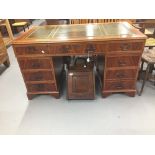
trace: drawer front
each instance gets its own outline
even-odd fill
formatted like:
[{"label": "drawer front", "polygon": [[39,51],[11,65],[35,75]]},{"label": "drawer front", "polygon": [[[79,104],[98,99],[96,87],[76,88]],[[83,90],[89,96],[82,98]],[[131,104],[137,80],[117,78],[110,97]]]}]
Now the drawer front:
[{"label": "drawer front", "polygon": [[58,45],[52,44],[54,45],[49,45],[49,54],[57,54],[55,55],[59,54],[57,55],[62,54],[62,55],[69,54],[84,53],[85,49],[85,44],[68,44]]},{"label": "drawer front", "polygon": [[136,69],[128,69],[124,70],[108,70],[107,69],[105,78],[108,79],[135,79],[135,78],[137,71]]},{"label": "drawer front", "polygon": [[89,51],[91,54],[96,53],[103,53],[104,51],[104,54],[106,50],[107,52],[107,47],[108,47],[106,43],[71,43],[71,44],[55,45],[57,44],[49,45],[49,53],[52,54],[70,54],[68,53],[73,54],[87,54]]},{"label": "drawer front", "polygon": [[49,84],[51,83],[49,83],[45,84],[47,83],[43,84],[27,84],[28,93],[29,92],[45,92],[56,91],[56,88],[54,83]]},{"label": "drawer front", "polygon": [[104,88],[106,90],[118,90],[131,89],[135,89],[135,81],[133,80],[128,80],[124,81],[126,80],[122,81],[118,80],[120,81],[105,81]]},{"label": "drawer front", "polygon": [[135,41],[135,42],[122,41],[120,42],[116,41],[114,42],[110,42],[109,45],[108,50],[109,52],[116,51],[125,51],[123,52],[128,51],[141,51],[143,49],[144,43],[143,42],[139,42]]},{"label": "drawer front", "polygon": [[18,59],[19,64],[22,70],[23,69],[50,69],[51,67],[51,62],[50,61],[52,60],[48,59]]},{"label": "drawer front", "polygon": [[88,53],[89,52],[93,54],[94,53],[105,53],[107,51],[107,47],[108,47],[107,43],[103,42],[105,43],[87,43],[85,48],[85,52]]},{"label": "drawer front", "polygon": [[138,66],[140,57],[139,55],[137,56],[125,56],[111,57],[106,57],[106,66],[109,67],[125,67],[134,66]]},{"label": "drawer front", "polygon": [[23,72],[25,80],[28,81],[47,81],[55,79],[53,78],[53,74],[52,71],[38,71],[34,72]]},{"label": "drawer front", "polygon": [[15,52],[17,56],[23,56],[26,55],[24,56],[29,55],[44,55],[48,54],[48,45],[43,45],[37,44],[39,45],[31,45],[15,47]]}]

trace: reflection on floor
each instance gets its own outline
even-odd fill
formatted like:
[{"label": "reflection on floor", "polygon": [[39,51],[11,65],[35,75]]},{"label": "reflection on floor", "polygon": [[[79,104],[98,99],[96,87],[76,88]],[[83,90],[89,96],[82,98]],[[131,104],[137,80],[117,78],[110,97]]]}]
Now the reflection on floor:
[{"label": "reflection on floor", "polygon": [[[114,94],[104,99],[100,97],[99,88],[97,88],[97,94],[95,100],[66,100],[66,92],[64,91],[60,99],[56,99],[50,96],[46,95],[42,95],[38,96],[29,102],[26,95],[26,89],[15,57],[13,51],[12,47],[9,47],[8,50],[11,66],[3,72],[0,76],[0,88],[1,92],[0,99],[0,134],[155,134],[155,88],[151,83],[147,82],[142,96],[129,97],[123,94]],[[137,83],[138,89],[141,83]]]}]

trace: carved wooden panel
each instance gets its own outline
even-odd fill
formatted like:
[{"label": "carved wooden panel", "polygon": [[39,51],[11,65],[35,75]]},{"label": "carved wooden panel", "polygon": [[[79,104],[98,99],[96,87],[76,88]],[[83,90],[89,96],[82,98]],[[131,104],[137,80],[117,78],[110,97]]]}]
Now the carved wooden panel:
[{"label": "carved wooden panel", "polygon": [[95,87],[94,74],[92,70],[90,71],[78,71],[74,70],[76,71],[70,70],[72,71],[69,71],[67,76],[68,80],[68,84],[67,88],[68,94],[68,99],[94,99],[95,95],[94,92],[95,94]]}]

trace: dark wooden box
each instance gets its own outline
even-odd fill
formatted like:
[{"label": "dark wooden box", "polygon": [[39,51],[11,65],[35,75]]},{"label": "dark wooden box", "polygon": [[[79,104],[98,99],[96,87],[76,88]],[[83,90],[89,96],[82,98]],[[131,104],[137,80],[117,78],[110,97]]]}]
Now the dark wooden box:
[{"label": "dark wooden box", "polygon": [[72,68],[68,70],[67,75],[67,98],[70,99],[94,99],[95,97],[95,77],[94,72],[92,67],[90,68]]}]

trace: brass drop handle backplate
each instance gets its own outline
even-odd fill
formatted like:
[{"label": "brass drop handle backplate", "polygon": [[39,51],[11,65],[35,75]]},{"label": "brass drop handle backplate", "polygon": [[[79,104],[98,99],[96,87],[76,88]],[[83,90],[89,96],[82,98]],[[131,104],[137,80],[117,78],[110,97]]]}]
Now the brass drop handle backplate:
[{"label": "brass drop handle backplate", "polygon": [[119,60],[118,62],[119,66],[126,66],[127,65],[125,61]]},{"label": "brass drop handle backplate", "polygon": [[130,48],[130,44],[126,43],[122,44],[121,43],[120,47],[122,51],[128,51]]},{"label": "brass drop handle backplate", "polygon": [[120,83],[118,84],[117,84],[114,86],[118,89],[122,89],[123,87],[124,86]]},{"label": "brass drop handle backplate", "polygon": [[116,77],[121,78],[123,78],[125,76],[124,73],[120,72],[122,73],[116,73]]},{"label": "brass drop handle backplate", "polygon": [[88,44],[86,48],[86,51],[89,52],[95,52],[96,49],[94,45],[92,44]]}]

